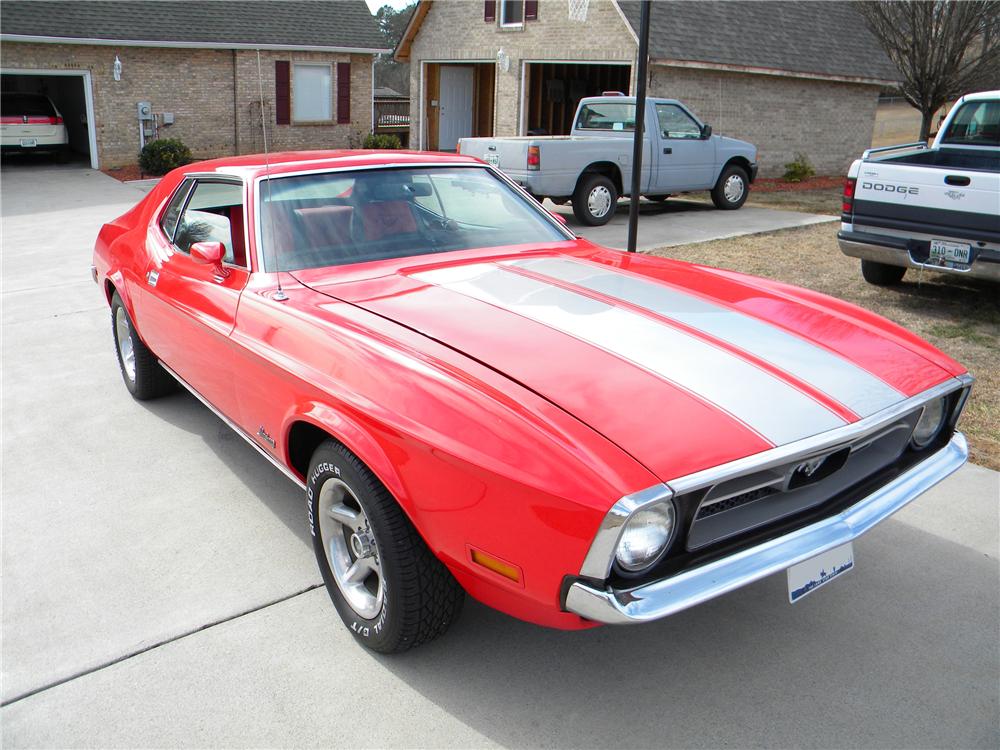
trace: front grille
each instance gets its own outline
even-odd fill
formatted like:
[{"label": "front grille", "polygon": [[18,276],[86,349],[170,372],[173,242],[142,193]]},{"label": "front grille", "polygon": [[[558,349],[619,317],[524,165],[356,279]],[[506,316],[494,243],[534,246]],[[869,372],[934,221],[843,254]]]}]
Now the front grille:
[{"label": "front grille", "polygon": [[896,462],[908,447],[910,435],[920,414],[917,410],[900,418],[873,436],[869,435],[845,445],[834,446],[809,456],[799,456],[785,464],[750,474],[728,479],[678,498],[679,503],[695,509],[688,529],[686,547],[688,551],[698,550],[782,519],[817,507]]}]

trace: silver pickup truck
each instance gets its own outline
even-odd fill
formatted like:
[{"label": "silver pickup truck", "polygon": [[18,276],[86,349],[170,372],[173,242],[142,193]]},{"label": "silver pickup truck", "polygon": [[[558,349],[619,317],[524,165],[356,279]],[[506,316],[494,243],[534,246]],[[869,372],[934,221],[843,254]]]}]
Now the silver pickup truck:
[{"label": "silver pickup truck", "polygon": [[[629,194],[631,188],[633,135],[636,121],[635,98],[616,95],[581,99],[570,135],[460,139],[459,153],[475,156],[502,170],[540,200],[547,197],[560,204],[571,200],[577,220],[589,225],[603,225],[613,217],[618,198]],[[641,174],[642,196],[660,202],[674,194],[710,190],[714,204],[721,209],[737,209],[743,204],[758,170],[755,145],[725,136],[713,136],[711,126],[700,121],[685,105],[673,99],[647,98],[644,129],[644,151]]]}]

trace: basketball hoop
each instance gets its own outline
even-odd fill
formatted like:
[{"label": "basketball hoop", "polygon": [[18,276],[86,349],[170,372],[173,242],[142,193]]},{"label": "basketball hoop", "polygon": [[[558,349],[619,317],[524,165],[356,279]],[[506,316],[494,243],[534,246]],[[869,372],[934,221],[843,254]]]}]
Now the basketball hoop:
[{"label": "basketball hoop", "polygon": [[589,0],[568,0],[568,18],[570,21],[585,22],[587,18],[587,13],[589,4]]}]

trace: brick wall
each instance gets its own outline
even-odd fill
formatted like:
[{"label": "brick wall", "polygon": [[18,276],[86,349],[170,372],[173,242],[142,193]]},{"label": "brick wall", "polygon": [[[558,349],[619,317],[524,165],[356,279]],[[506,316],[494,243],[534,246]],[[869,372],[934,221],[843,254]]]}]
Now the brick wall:
[{"label": "brick wall", "polygon": [[537,20],[524,22],[523,29],[501,29],[497,22],[484,22],[484,3],[480,0],[445,0],[432,4],[411,47],[411,119],[410,142],[415,149],[419,143],[421,61],[495,61],[500,47],[511,58],[509,71],[497,71],[496,94],[494,113],[494,133],[498,135],[516,135],[519,127],[521,103],[521,60],[543,61],[582,60],[595,62],[618,61],[633,63],[636,52],[634,39],[611,0],[591,0],[586,23],[567,21],[567,0],[540,0]]},{"label": "brick wall", "polygon": [[819,174],[844,174],[849,166],[871,143],[879,86],[833,82],[777,76],[723,72],[656,65],[651,67],[649,95],[679,99],[692,109],[698,117],[712,125],[714,133],[746,140],[757,145],[762,177],[780,176],[785,172],[784,164],[794,159],[797,153],[804,153]]},{"label": "brick wall", "polygon": [[[3,68],[87,70],[91,73],[98,154],[101,167],[112,167],[136,162],[139,146],[136,104],[140,101],[151,101],[154,113],[173,112],[176,124],[161,128],[161,137],[180,138],[198,158],[262,151],[262,140],[259,130],[259,96],[256,52],[250,51],[210,50],[47,44],[5,42],[3,46]],[[371,56],[328,53],[261,53],[265,105],[269,114],[270,149],[344,148],[360,145],[360,138],[371,129]],[[333,63],[335,80],[337,62],[351,62],[351,125],[274,125],[274,59]],[[116,54],[122,62],[122,81],[113,80],[113,64]],[[234,70],[238,83],[234,94]]]}]

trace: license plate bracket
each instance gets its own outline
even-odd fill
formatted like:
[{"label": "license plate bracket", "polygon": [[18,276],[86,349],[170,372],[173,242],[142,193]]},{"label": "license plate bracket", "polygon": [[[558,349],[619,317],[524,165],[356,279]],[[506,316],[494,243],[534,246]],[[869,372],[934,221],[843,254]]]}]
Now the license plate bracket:
[{"label": "license plate bracket", "polygon": [[848,542],[795,565],[787,569],[787,578],[789,602],[794,603],[848,571],[854,568],[853,544]]}]

